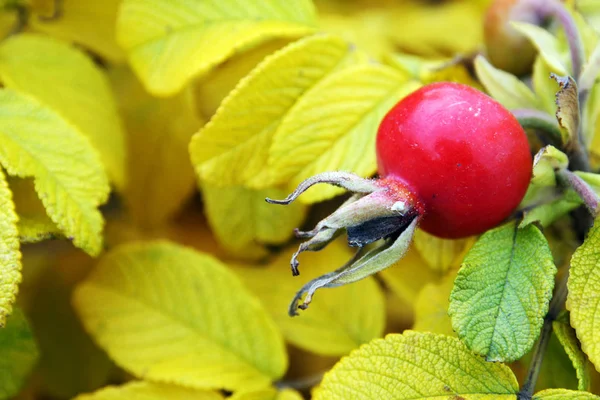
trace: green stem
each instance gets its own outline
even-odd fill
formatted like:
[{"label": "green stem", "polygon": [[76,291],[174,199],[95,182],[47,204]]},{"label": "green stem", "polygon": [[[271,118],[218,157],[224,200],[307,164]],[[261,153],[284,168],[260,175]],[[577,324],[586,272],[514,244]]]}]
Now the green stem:
[{"label": "green stem", "polygon": [[550,144],[554,145],[556,147],[562,147],[562,141],[561,132],[557,121],[555,117],[545,112],[533,109],[515,109],[511,111],[521,125],[525,129],[535,129],[544,133]]}]

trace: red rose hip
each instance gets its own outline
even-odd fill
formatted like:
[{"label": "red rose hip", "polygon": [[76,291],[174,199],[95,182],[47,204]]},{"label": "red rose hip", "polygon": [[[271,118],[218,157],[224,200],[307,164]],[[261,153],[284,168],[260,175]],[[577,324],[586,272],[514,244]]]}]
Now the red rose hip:
[{"label": "red rose hip", "polygon": [[486,95],[468,86],[443,82],[426,86],[412,93],[396,105],[384,118],[379,128],[377,139],[377,153],[379,173],[383,177],[397,180],[407,185],[421,203],[425,212],[419,226],[424,230],[439,237],[456,238],[482,233],[493,227],[509,216],[524,196],[531,176],[532,160],[526,135],[514,116],[500,104]]}]

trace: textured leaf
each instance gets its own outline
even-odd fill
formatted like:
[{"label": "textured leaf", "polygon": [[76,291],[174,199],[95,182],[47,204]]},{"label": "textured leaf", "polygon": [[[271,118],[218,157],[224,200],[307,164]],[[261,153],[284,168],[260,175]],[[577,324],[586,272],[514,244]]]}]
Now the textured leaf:
[{"label": "textured leaf", "polygon": [[283,340],[276,326],[258,302],[226,267],[212,257],[166,242],[148,242],[123,246],[104,257],[86,281],[75,291],[75,305],[87,330],[118,364],[135,375],[153,381],[172,383],[200,389],[224,388],[230,390],[261,388],[283,375],[287,363]]},{"label": "textured leaf", "polygon": [[297,0],[292,2],[284,0],[275,0],[250,4],[233,0],[212,0],[200,2],[191,0],[124,0],[121,6],[117,23],[117,39],[128,53],[130,63],[150,93],[163,96],[175,94],[193,77],[203,73],[234,54],[251,46],[275,37],[299,37],[314,31],[315,16],[313,5],[309,0]]},{"label": "textured leaf", "polygon": [[110,178],[119,189],[124,186],[125,166],[125,148],[124,137],[115,103],[106,78],[98,67],[80,51],[59,41],[46,37],[29,34],[13,36],[0,45],[0,78],[6,87],[33,97],[40,103],[55,112],[72,125],[81,133],[87,136],[94,148],[98,151]]},{"label": "textured leaf", "polygon": [[38,357],[38,352],[34,338],[27,322],[24,316],[20,310],[16,309],[12,316],[11,315],[5,328],[0,329],[0,359],[0,399],[11,399],[18,394],[21,387],[34,367]]},{"label": "textured leaf", "polygon": [[27,179],[13,178],[9,177],[8,180],[9,185],[18,218],[17,227],[20,241],[26,243],[33,243],[48,239],[62,236],[60,229],[55,224],[48,216],[41,201],[35,191],[32,179]]},{"label": "textured leaf", "polygon": [[405,331],[403,335],[391,334],[384,339],[377,339],[353,352],[347,357],[342,359],[331,371],[326,374],[321,385],[314,393],[314,399],[341,399],[345,400],[360,399],[394,399],[398,400],[461,399],[469,400],[516,399],[518,384],[511,370],[505,365],[487,362],[472,353],[458,339],[436,334]]},{"label": "textured leaf", "polygon": [[422,230],[415,231],[414,244],[420,255],[425,260],[429,267],[436,271],[444,272],[454,266],[459,266],[467,250],[471,247],[474,242],[473,238],[455,240],[439,238],[428,233]]},{"label": "textured leaf", "polygon": [[293,229],[300,226],[306,214],[306,207],[299,203],[294,203],[284,207],[274,206],[266,202],[264,198],[283,198],[287,193],[279,189],[254,190],[241,186],[218,187],[207,184],[202,184],[202,191],[205,204],[205,210],[209,223],[221,245],[237,256],[253,258],[261,253],[258,244],[280,244],[288,240],[293,235]]},{"label": "textured leaf", "polygon": [[417,331],[425,331],[443,334],[450,336],[455,336],[448,312],[450,295],[454,284],[455,274],[450,275],[438,283],[427,283],[420,292],[415,303],[415,320],[413,329]]},{"label": "textured leaf", "polygon": [[540,55],[550,67],[554,71],[558,74],[563,75],[568,75],[569,73],[565,63],[565,59],[561,53],[559,41],[551,34],[546,30],[540,27],[531,24],[519,22],[512,22],[511,25],[518,31],[528,38],[540,53]]},{"label": "textured leaf", "polygon": [[571,76],[561,77],[553,74],[552,76],[559,84],[560,88],[556,95],[556,102],[557,106],[556,117],[561,127],[565,128],[566,134],[565,143],[572,143],[578,140],[580,120],[580,110],[579,105],[577,84]]},{"label": "textured leaf", "polygon": [[90,394],[83,394],[76,397],[75,400],[176,400],[220,400],[224,398],[221,395],[214,392],[195,390],[173,385],[140,381],[134,381],[121,386],[110,386],[99,390]]},{"label": "textured leaf", "polygon": [[477,76],[489,94],[504,106],[509,109],[532,108],[534,109],[539,107],[535,94],[521,81],[515,76],[509,73],[496,68],[489,63],[484,57],[480,55],[475,60],[475,67]]},{"label": "textured leaf", "polygon": [[549,389],[537,393],[533,396],[533,400],[599,400],[600,397],[593,394],[587,392],[577,391],[562,389]]},{"label": "textured leaf", "polygon": [[320,293],[308,312],[297,318],[289,318],[288,307],[294,295],[303,283],[345,264],[353,256],[344,242],[336,241],[320,252],[302,254],[301,261],[304,267],[300,279],[291,275],[289,264],[293,250],[284,252],[266,268],[253,267],[239,268],[235,270],[245,283],[261,300],[280,328],[287,341],[303,349],[325,355],[345,355],[358,346],[382,335],[385,323],[385,308],[384,297],[374,278],[370,277],[356,283]]},{"label": "textured leaf", "polygon": [[[273,136],[273,142],[269,152],[269,168],[270,178],[277,183],[289,182],[290,187],[297,187],[300,182],[318,173],[335,170],[347,171],[355,173],[360,176],[368,176],[376,173],[375,141],[377,129],[384,116],[397,101],[418,88],[419,84],[413,81],[407,82],[406,78],[391,68],[379,65],[357,65],[328,76],[300,99],[285,116]],[[307,204],[317,202],[333,197],[343,190],[330,186],[315,186],[307,191],[300,199]]]},{"label": "textured leaf", "polygon": [[18,286],[21,281],[21,257],[17,226],[18,217],[16,213],[11,194],[4,173],[0,167],[0,254],[2,254],[0,266],[0,329],[6,324],[6,318],[12,313],[12,305],[15,301],[18,290]]},{"label": "textured leaf", "polygon": [[263,61],[245,78],[237,86],[222,103],[217,112],[210,122],[193,137],[190,147],[192,162],[199,177],[203,180],[220,186],[237,184],[252,181],[265,188],[264,173],[273,134],[278,124],[305,92],[315,85],[329,73],[352,58],[352,54],[347,43],[338,38],[326,35],[317,35],[294,42]]},{"label": "textured leaf", "polygon": [[132,73],[125,68],[112,70],[110,75],[119,100],[126,127],[129,153],[128,158],[128,183],[123,192],[128,208],[136,223],[142,226],[155,226],[163,223],[178,210],[195,189],[195,178],[193,169],[189,162],[188,153],[188,144],[193,133],[202,125],[202,121],[195,115],[190,91],[184,91],[178,95],[168,98],[155,98],[148,95]]},{"label": "textured leaf", "polygon": [[552,293],[556,271],[547,241],[537,227],[532,225],[519,229],[514,222],[489,231],[483,235],[469,252],[459,272],[451,295],[449,312],[454,330],[465,344],[475,352],[485,356],[488,361],[510,361],[518,359],[530,349],[539,335]]},{"label": "textured leaf", "polygon": [[52,0],[52,2],[58,6],[52,16],[34,10],[28,22],[35,31],[43,32],[56,37],[79,44],[114,62],[120,62],[125,58],[125,54],[116,42],[115,31],[117,11],[120,0],[105,0],[101,1],[91,0],[63,0],[59,2]]},{"label": "textured leaf", "polygon": [[560,342],[572,363],[577,375],[578,383],[578,390],[590,390],[590,377],[589,362],[586,355],[582,351],[574,329],[569,325],[568,318],[567,321],[553,321],[553,331],[557,338]]},{"label": "textured leaf", "polygon": [[57,114],[43,107],[32,99],[9,90],[0,90],[0,161],[9,174],[21,177],[33,177],[36,190],[49,216],[67,237],[72,238],[74,244],[92,255],[96,255],[102,250],[102,235],[103,219],[97,207],[107,199],[110,190],[108,181],[96,152],[92,148],[88,140]]},{"label": "textured leaf", "polygon": [[571,313],[571,324],[575,329],[583,350],[596,367],[600,366],[600,318],[597,311],[600,307],[600,267],[600,223],[596,220],[585,241],[575,252],[571,260],[571,266],[568,284],[567,308]]}]

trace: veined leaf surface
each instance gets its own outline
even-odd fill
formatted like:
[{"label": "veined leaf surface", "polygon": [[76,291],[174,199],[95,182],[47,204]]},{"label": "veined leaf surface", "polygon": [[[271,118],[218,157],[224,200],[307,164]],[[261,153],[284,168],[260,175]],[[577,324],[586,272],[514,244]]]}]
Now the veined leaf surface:
[{"label": "veined leaf surface", "polygon": [[533,400],[600,400],[600,397],[588,392],[568,390],[566,389],[549,389],[537,393],[533,396]]},{"label": "veined leaf surface", "polygon": [[49,216],[67,237],[72,238],[74,244],[92,255],[98,255],[102,248],[102,238],[103,218],[97,207],[106,201],[110,190],[107,177],[98,156],[87,139],[83,136],[70,124],[58,115],[31,98],[8,89],[0,90],[0,162],[11,176],[34,177],[34,186]]},{"label": "veined leaf surface", "polygon": [[87,330],[118,364],[138,377],[153,381],[177,384],[198,389],[250,390],[265,387],[285,373],[287,361],[283,340],[277,328],[255,297],[250,294],[235,275],[214,258],[174,244],[158,241],[121,246],[105,256],[86,281],[77,288],[74,299],[76,308]]},{"label": "veined leaf surface", "polygon": [[130,63],[150,93],[161,96],[174,95],[193,77],[201,74],[239,51],[274,37],[299,37],[314,31],[315,13],[311,0],[273,0],[254,2],[231,0],[124,0],[120,9],[117,24],[117,40],[128,53]]},{"label": "veined leaf surface", "polygon": [[314,393],[314,399],[340,400],[369,399],[424,400],[454,398],[462,398],[466,400],[516,400],[516,395],[519,390],[518,383],[510,368],[502,364],[485,362],[483,358],[476,356],[458,339],[436,334],[405,331],[403,335],[391,334],[384,339],[377,339],[355,351],[343,359],[326,374],[320,386]]},{"label": "veined leaf surface", "polygon": [[18,217],[15,211],[15,207],[12,201],[12,197],[3,171],[0,167],[0,254],[2,254],[0,265],[0,329],[6,324],[6,318],[12,313],[12,306],[16,298],[18,291],[18,286],[21,281],[21,257],[19,240],[17,227]]}]

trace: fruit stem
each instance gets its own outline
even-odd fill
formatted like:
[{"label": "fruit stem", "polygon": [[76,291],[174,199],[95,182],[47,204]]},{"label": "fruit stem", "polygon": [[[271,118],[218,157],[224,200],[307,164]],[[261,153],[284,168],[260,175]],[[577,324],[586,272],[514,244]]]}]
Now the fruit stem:
[{"label": "fruit stem", "polygon": [[511,111],[521,125],[525,129],[535,129],[543,132],[549,143],[556,147],[562,147],[562,139],[559,126],[555,117],[543,111],[532,109],[515,109]]},{"label": "fruit stem", "polygon": [[583,179],[571,171],[566,169],[562,169],[557,172],[557,177],[562,184],[571,188],[580,196],[589,212],[593,217],[597,216],[599,211],[600,199],[591,186],[586,183]]}]

